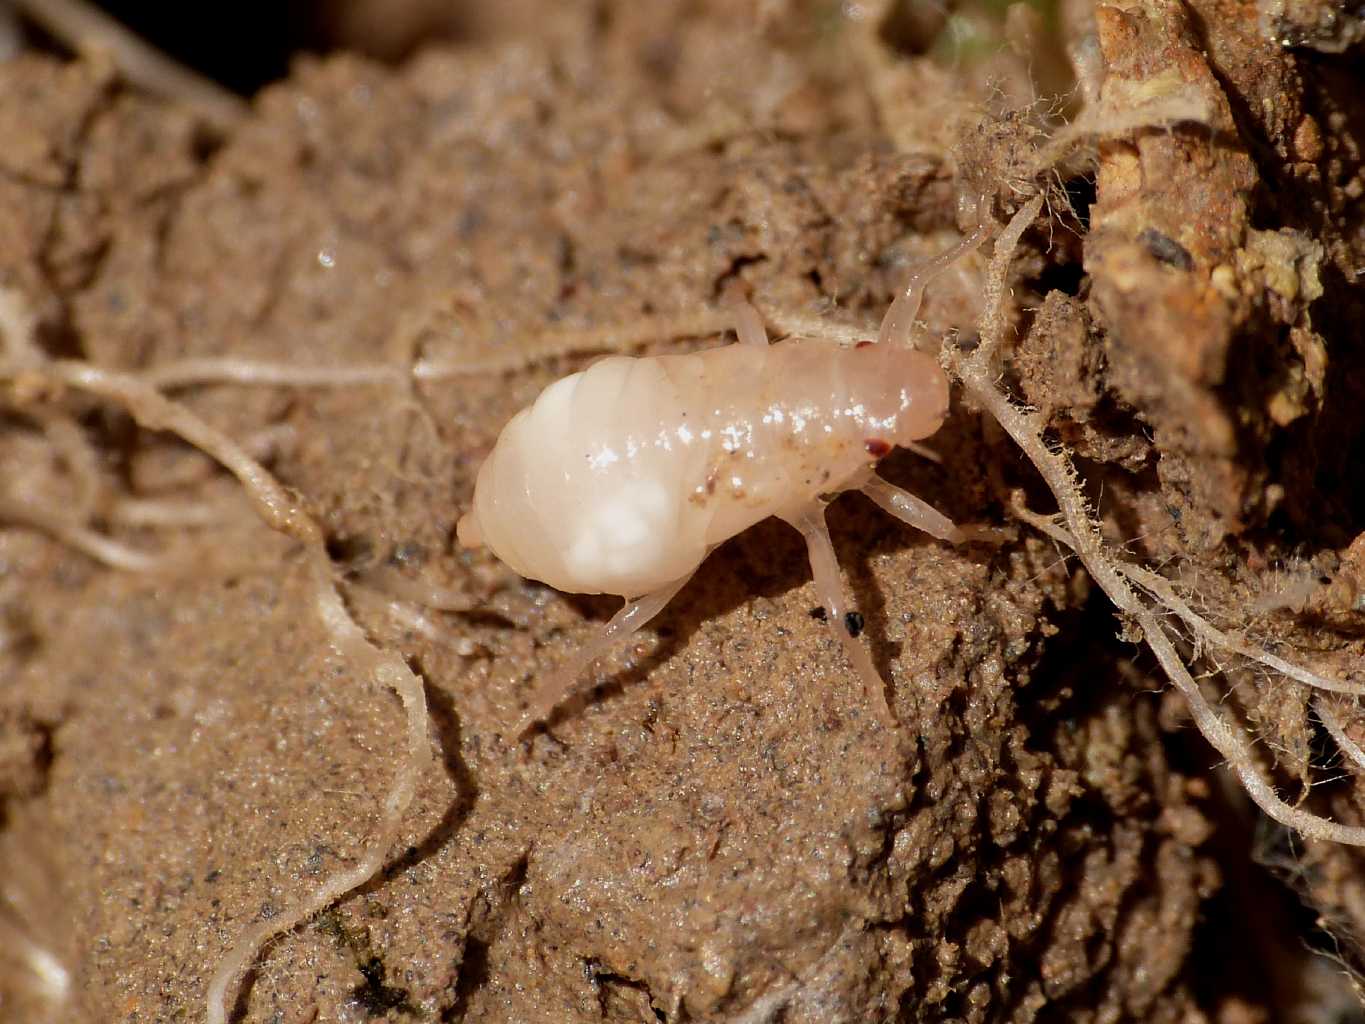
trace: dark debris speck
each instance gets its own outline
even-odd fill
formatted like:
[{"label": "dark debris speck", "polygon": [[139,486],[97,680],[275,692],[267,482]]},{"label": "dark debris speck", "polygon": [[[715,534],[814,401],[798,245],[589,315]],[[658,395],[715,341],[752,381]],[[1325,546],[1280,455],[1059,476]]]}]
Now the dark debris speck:
[{"label": "dark debris speck", "polygon": [[414,1017],[418,1011],[412,1003],[406,990],[386,984],[384,965],[378,957],[371,957],[356,965],[365,981],[352,990],[352,999],[371,1017],[381,1016],[393,1009]]},{"label": "dark debris speck", "polygon": [[1155,259],[1166,265],[1185,271],[1193,270],[1194,262],[1192,256],[1185,247],[1159,230],[1149,227],[1139,233],[1138,239]]}]

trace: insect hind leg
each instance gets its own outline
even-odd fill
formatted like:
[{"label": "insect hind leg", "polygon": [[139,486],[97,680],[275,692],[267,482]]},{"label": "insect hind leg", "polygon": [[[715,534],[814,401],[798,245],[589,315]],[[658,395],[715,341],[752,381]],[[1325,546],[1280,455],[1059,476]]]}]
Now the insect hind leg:
[{"label": "insect hind leg", "polygon": [[626,601],[622,608],[566,663],[558,668],[537,687],[525,712],[515,728],[513,736],[520,740],[538,725],[549,720],[554,711],[582,687],[584,675],[590,666],[613,646],[643,628],[664,609],[694,575],[690,574],[638,599]]},{"label": "insect hind leg", "polygon": [[836,557],[824,515],[824,506],[818,502],[810,502],[779,516],[801,533],[806,543],[817,597],[825,608],[827,622],[842,644],[846,656],[863,682],[869,700],[878,716],[889,729],[896,729],[896,723],[887,700],[885,684],[873,663],[867,650],[850,632],[848,614],[851,610],[842,585]]},{"label": "insect hind leg", "polygon": [[881,508],[908,525],[946,542],[957,544],[967,539],[963,531],[947,517],[926,502],[907,491],[894,485],[872,471],[860,484],[858,489]]}]

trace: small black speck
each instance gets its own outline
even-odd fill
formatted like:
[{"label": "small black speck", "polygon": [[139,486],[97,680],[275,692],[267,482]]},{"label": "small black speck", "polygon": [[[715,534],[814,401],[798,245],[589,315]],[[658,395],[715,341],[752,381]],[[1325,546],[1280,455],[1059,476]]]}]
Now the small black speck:
[{"label": "small black speck", "polygon": [[476,233],[485,225],[487,218],[483,212],[476,208],[471,207],[465,210],[458,219],[456,229],[460,237],[467,239]]},{"label": "small black speck", "polygon": [[1191,255],[1185,247],[1175,240],[1154,228],[1149,227],[1139,233],[1138,239],[1153,257],[1164,264],[1186,271],[1193,269],[1194,263]]},{"label": "small black speck", "polygon": [[850,636],[855,638],[859,636],[863,630],[865,623],[864,616],[860,613],[856,611],[850,611],[845,614],[844,619],[844,623],[846,630]]},{"label": "small black speck", "polygon": [[365,981],[352,989],[351,998],[371,1017],[382,1016],[391,1009],[411,1016],[415,1015],[416,1009],[410,1002],[408,994],[405,990],[387,985],[385,980],[386,972],[382,961],[376,957],[372,957],[356,965]]},{"label": "small black speck", "polygon": [[808,613],[811,618],[823,622],[827,620],[827,614],[825,608],[822,606],[818,606],[811,609]]}]

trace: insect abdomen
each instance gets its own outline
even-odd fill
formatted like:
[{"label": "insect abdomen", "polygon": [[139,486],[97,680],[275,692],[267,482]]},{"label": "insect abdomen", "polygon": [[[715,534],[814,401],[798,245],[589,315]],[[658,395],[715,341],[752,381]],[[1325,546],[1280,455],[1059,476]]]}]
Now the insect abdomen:
[{"label": "insect abdomen", "polygon": [[683,514],[683,480],[700,451],[676,436],[688,420],[683,395],[657,359],[610,357],[553,384],[509,422],[479,473],[472,514],[485,543],[517,572],[569,592],[638,595],[689,572],[705,557],[707,548],[693,517]]}]

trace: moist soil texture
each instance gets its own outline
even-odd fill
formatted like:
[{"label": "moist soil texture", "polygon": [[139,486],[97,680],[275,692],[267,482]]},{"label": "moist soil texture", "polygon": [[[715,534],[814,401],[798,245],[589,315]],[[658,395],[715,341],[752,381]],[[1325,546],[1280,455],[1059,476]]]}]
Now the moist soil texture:
[{"label": "moist soil texture", "polygon": [[[1292,658],[1357,679],[1365,635],[1365,345],[1365,96],[1360,13],[1335,4],[1156,0],[1020,5],[740,0],[517,2],[443,21],[433,3],[344,4],[328,54],[300,56],[229,125],[138,87],[116,60],[28,48],[0,64],[0,284],[31,307],[40,352],[140,374],[192,356],[317,368],[440,363],[459,374],[325,387],[199,381],[167,392],[260,458],[324,529],[340,594],[373,643],[404,658],[424,682],[434,754],[381,874],[267,946],[231,997],[237,1021],[697,1022],[1352,1021],[1365,903],[1361,855],[1267,825],[1200,735],[1133,631],[1058,544],[1010,515],[1012,494],[1049,513],[1054,499],[1008,437],[959,394],[929,458],[897,451],[882,472],[978,533],[956,547],[913,532],[856,495],[830,505],[833,542],[899,728],[884,726],[818,608],[800,535],[771,520],[720,546],[660,618],[596,666],[596,683],[523,745],[510,734],[536,684],[615,612],[613,599],[558,594],[455,542],[455,525],[503,424],[550,382],[616,347],[644,355],[726,343],[719,332],[669,329],[741,292],[760,308],[874,332],[910,268],[1043,187],[1051,201],[1016,253],[1002,387],[1045,417],[1049,442],[1073,453],[1108,543],[1164,573],[1212,621]],[[406,754],[399,702],[329,643],[300,547],[261,524],[235,481],[200,452],[89,395],[27,393],[0,380],[0,991],[5,1022],[202,1021],[208,980],[234,939],[356,861]],[[1326,739],[1300,684],[1188,644],[1206,690],[1255,737],[1262,765],[1291,803],[1352,824],[1365,817],[1364,777]],[[973,344],[990,247],[933,279],[921,314],[925,337]],[[1105,118],[1061,158],[1037,163],[1049,140],[1098,109]],[[72,544],[72,523],[149,565]],[[1340,705],[1348,733],[1365,738],[1365,716]]]}]

